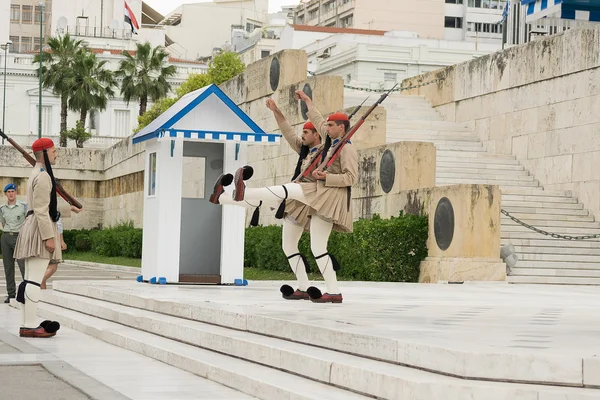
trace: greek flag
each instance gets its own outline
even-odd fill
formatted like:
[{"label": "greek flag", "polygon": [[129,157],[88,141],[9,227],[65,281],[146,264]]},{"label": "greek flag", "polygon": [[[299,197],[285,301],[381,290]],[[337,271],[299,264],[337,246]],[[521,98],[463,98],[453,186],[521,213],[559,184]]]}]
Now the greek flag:
[{"label": "greek flag", "polygon": [[501,24],[505,22],[507,19],[509,13],[510,1],[511,0],[508,0],[506,4],[502,14],[502,19],[496,24]]}]

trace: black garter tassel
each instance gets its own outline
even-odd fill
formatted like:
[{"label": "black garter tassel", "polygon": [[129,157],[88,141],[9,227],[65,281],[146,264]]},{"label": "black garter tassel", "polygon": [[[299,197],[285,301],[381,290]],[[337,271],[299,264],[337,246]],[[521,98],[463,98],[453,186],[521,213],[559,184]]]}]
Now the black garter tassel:
[{"label": "black garter tassel", "polygon": [[282,186],[285,192],[285,197],[281,203],[275,215],[276,220],[277,219],[281,219],[284,217],[285,213],[286,204],[286,200],[288,197],[288,192],[286,187],[284,186]]},{"label": "black garter tassel", "polygon": [[262,202],[261,200],[259,204],[256,208],[253,213],[250,224],[252,226],[257,226],[259,221],[260,212],[260,208],[262,204]]}]

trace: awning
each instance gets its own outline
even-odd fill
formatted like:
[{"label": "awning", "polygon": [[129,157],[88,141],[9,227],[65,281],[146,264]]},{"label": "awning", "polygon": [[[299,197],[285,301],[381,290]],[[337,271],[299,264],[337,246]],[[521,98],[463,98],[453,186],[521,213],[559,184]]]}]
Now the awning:
[{"label": "awning", "polygon": [[526,6],[526,22],[531,23],[542,19],[563,20],[583,21],[588,22],[600,22],[600,0],[521,0],[521,5]]}]

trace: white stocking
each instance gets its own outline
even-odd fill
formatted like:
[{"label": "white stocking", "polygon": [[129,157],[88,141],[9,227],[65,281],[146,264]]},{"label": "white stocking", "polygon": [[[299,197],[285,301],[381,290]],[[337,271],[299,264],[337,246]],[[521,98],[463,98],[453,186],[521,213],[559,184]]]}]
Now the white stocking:
[{"label": "white stocking", "polygon": [[[298,243],[303,232],[303,227],[297,224],[287,215],[283,222],[282,237],[282,248],[288,259],[289,264],[296,276],[299,285],[298,289],[302,291],[306,291],[309,285],[309,283],[305,265],[302,258],[299,254]],[[288,258],[295,254],[292,258]]]},{"label": "white stocking", "polygon": [[[33,284],[27,284],[25,287],[25,302],[22,306],[22,322],[21,326],[27,328],[36,328],[40,325],[36,322],[38,305],[41,295],[41,291],[40,287]],[[25,280],[31,281],[40,284],[42,280],[49,263],[49,259],[37,258],[29,258],[25,260]]]},{"label": "white stocking", "polygon": [[[311,216],[310,229],[311,250],[315,258],[327,253],[327,244],[334,223],[326,221],[315,215]],[[337,281],[337,277],[330,257],[327,255],[316,259],[316,261],[322,274],[326,284],[328,294],[341,294]]]}]

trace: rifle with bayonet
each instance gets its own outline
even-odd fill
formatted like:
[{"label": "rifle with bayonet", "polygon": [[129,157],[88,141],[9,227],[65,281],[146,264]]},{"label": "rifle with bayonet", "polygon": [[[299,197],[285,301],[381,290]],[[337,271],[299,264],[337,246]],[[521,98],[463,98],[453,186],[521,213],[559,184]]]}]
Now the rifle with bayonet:
[{"label": "rifle with bayonet", "polygon": [[[8,141],[15,149],[21,153],[26,160],[32,167],[36,165],[36,160],[24,149],[12,139],[10,138],[0,129],[0,136]],[[57,193],[68,203],[74,206],[79,209],[82,209],[83,207],[75,198],[68,194],[59,182],[59,181],[55,179]]]},{"label": "rifle with bayonet", "polygon": [[[377,106],[382,103],[395,88],[399,84],[397,84],[388,91],[381,95],[381,96],[365,113],[355,125],[350,128],[338,143],[331,147],[329,154],[323,161],[319,163],[321,157],[315,157],[311,163],[297,178],[294,182],[297,183],[311,174],[315,169],[322,172],[332,165],[339,155],[343,147],[363,124],[364,122]],[[354,111],[357,112],[360,106]]]}]

